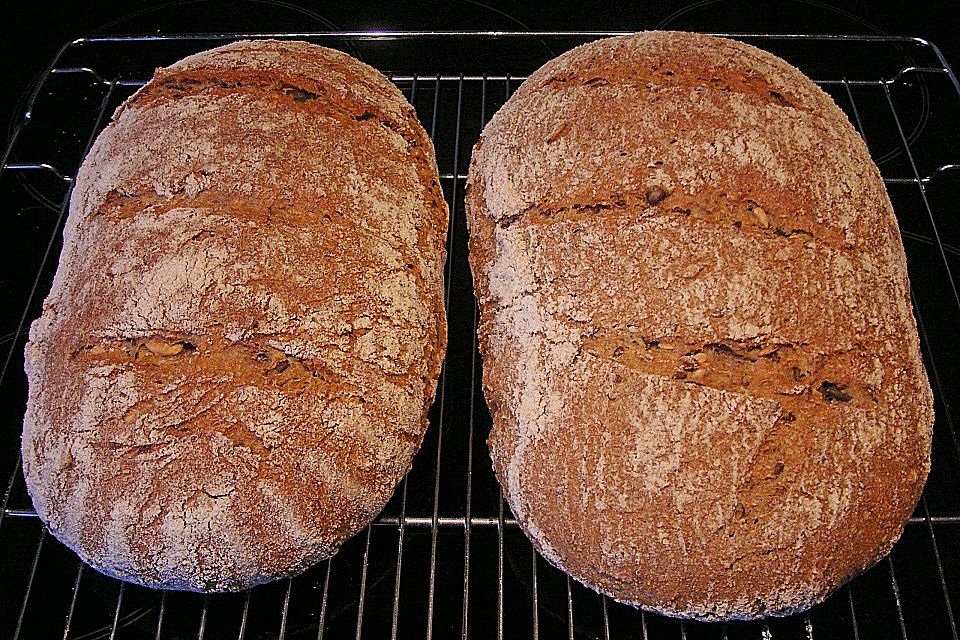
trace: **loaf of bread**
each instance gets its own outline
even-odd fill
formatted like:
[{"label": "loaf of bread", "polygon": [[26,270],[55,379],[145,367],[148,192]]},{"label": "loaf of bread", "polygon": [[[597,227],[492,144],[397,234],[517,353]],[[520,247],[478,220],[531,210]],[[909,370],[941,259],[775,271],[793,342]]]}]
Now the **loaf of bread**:
[{"label": "loaf of bread", "polygon": [[431,143],[402,94],[382,74],[342,53],[299,42],[239,42],[191,56],[163,70],[124,104],[97,140],[79,171],[70,205],[58,271],[41,317],[32,325],[25,359],[30,388],[22,442],[24,475],[36,510],[52,534],[101,572],[147,586],[200,591],[236,590],[298,572],[331,554],[382,510],[422,441],[446,342],[442,284],[447,216]]},{"label": "loaf of bread", "polygon": [[484,389],[495,422],[488,441],[495,470],[510,507],[536,548],[547,560],[587,585],[624,602],[673,616],[712,620],[784,615],[807,608],[888,553],[915,507],[928,472],[933,418],[931,392],[921,361],[899,229],[878,170],[846,116],[815,84],[778,57],[738,42],[692,34],[652,32],[594,42],[561,55],[530,76],[486,127],[472,159],[467,197],[471,263],[482,314],[480,326]]}]

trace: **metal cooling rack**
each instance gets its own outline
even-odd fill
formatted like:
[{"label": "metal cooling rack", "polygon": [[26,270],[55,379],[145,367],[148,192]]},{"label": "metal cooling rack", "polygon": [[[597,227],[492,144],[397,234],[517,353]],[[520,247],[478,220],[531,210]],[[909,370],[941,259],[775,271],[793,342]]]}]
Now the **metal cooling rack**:
[{"label": "metal cooling rack", "polygon": [[[960,86],[937,47],[919,38],[730,34],[780,55],[817,80],[850,117],[865,138],[883,174],[901,224],[926,364],[936,396],[933,467],[923,498],[893,554],[806,614],[752,623],[708,624],[671,620],[622,606],[574,582],[536,556],[503,503],[484,448],[491,421],[479,387],[480,362],[475,335],[477,313],[467,261],[462,196],[469,153],[483,125],[530,72],[565,49],[612,33],[572,32],[514,33],[362,32],[358,33],[242,34],[88,38],[67,43],[47,68],[14,128],[0,164],[0,197],[6,233],[0,234],[0,251],[9,258],[0,272],[0,291],[7,302],[0,311],[0,406],[11,419],[0,433],[0,626],[1,638],[414,638],[853,638],[958,638],[956,607],[960,607],[960,438],[952,409],[958,402],[960,300],[954,274],[960,274],[960,225],[955,217],[960,186]],[[346,51],[386,72],[414,105],[434,141],[451,216],[445,288],[451,339],[428,434],[412,470],[380,517],[334,556],[301,576],[237,594],[203,595],[154,591],[109,579],[88,568],[46,532],[32,510],[19,469],[19,435],[26,391],[21,358],[29,322],[37,315],[55,270],[72,178],[87,148],[118,105],[150,77],[153,68],[235,38],[267,36],[307,40]]]}]

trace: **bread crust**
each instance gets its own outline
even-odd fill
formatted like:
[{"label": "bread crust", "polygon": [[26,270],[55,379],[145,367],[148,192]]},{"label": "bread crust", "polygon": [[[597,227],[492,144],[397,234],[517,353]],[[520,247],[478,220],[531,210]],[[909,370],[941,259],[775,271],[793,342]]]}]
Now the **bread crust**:
[{"label": "bread crust", "polygon": [[384,507],[422,441],[446,343],[442,282],[448,212],[440,187],[431,143],[403,95],[382,74],[342,53],[302,42],[242,41],[198,54],[158,71],[152,80],[120,107],[83,162],[71,200],[59,267],[41,317],[33,323],[26,352],[29,393],[22,443],[25,480],[38,513],[53,534],[95,568],[111,576],[153,587],[203,591],[233,591],[296,573],[331,555]]},{"label": "bread crust", "polygon": [[815,84],[778,57],[735,41],[687,33],[649,32],[597,41],[562,54],[529,77],[486,127],[472,158],[466,198],[472,268],[481,311],[479,338],[484,361],[483,388],[494,417],[489,449],[504,495],[524,531],[545,558],[583,583],[622,602],[673,616],[712,620],[784,615],[806,609],[887,554],[919,499],[930,465],[933,399],[921,359],[899,229],[878,170],[845,114]]}]

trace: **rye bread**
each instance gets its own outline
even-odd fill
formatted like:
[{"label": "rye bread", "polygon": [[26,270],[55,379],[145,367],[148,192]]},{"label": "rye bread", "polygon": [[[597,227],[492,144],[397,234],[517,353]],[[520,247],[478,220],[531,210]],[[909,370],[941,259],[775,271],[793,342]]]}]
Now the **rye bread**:
[{"label": "rye bread", "polygon": [[632,605],[674,616],[711,620],[783,615],[808,608],[885,555],[904,530],[929,471],[933,408],[909,297],[906,263],[898,226],[878,170],[845,114],[811,80],[777,57],[743,43],[693,34],[651,32],[596,41],[561,55],[530,76],[489,123],[474,150],[467,191],[470,257],[479,302],[484,391],[495,422],[487,443],[508,504],[531,541],[546,559],[590,587]]},{"label": "rye bread", "polygon": [[329,555],[382,510],[423,439],[446,341],[442,287],[447,215],[431,143],[403,95],[382,74],[343,53],[301,42],[243,41],[188,57],[165,69],[121,106],[89,152],[77,176],[55,281],[25,350],[29,393],[22,443],[24,475],[36,510],[52,534],[105,574],[153,587],[206,591],[236,590],[301,571]]}]

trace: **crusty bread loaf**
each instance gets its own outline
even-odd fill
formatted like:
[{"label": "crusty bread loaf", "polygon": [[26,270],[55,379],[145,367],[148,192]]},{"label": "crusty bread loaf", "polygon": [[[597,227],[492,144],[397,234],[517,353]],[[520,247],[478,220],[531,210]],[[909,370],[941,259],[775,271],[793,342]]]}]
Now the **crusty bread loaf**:
[{"label": "crusty bread loaf", "polygon": [[153,587],[206,591],[235,590],[300,571],[330,554],[379,513],[409,466],[424,434],[446,340],[442,290],[447,214],[430,141],[401,93],[380,73],[342,53],[303,42],[239,42],[195,55],[162,70],[119,109],[82,164],[71,201],[58,272],[26,350],[29,396],[23,435],[23,470],[35,507],[50,531],[91,565],[110,575]]},{"label": "crusty bread loaf", "polygon": [[802,611],[885,555],[901,534],[928,474],[933,413],[931,393],[921,362],[898,226],[878,171],[846,116],[813,82],[772,54],[732,41],[691,34],[652,32],[594,42],[562,55],[533,74],[489,123],[473,153],[467,199],[471,262],[482,313],[480,328],[485,392],[495,420],[488,444],[507,502],[535,546],[548,560],[586,584],[619,600],[670,615],[706,619],[742,619]]}]

